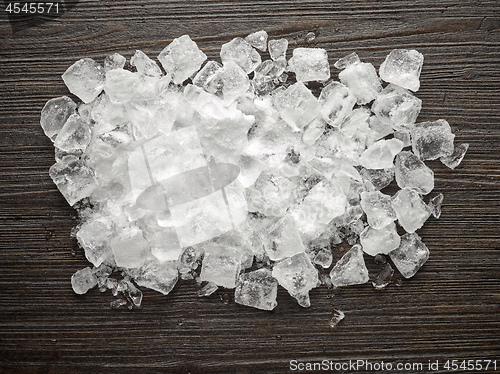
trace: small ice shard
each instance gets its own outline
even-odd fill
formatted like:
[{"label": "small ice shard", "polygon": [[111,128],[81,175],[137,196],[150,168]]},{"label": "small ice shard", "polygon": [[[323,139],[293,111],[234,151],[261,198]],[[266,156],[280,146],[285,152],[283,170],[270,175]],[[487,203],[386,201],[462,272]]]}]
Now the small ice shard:
[{"label": "small ice shard", "polygon": [[432,215],[437,219],[440,217],[441,213],[441,208],[444,197],[442,193],[440,193],[437,195],[429,201],[428,206],[430,209]]},{"label": "small ice shard", "polygon": [[429,217],[431,213],[431,209],[425,204],[417,190],[410,188],[403,188],[402,190],[398,191],[392,199],[392,206],[395,212],[399,223],[408,233],[412,233],[423,226],[425,222]]},{"label": "small ice shard", "polygon": [[378,290],[380,290],[384,288],[390,284],[392,280],[393,274],[394,276],[394,271],[390,264],[386,263],[380,272],[377,274],[372,282],[373,287]]},{"label": "small ice shard", "polygon": [[256,308],[263,310],[273,310],[277,305],[276,299],[278,282],[272,275],[271,271],[265,268],[263,268],[251,272],[239,275],[235,291],[235,302],[239,304]]},{"label": "small ice shard", "polygon": [[379,78],[373,65],[369,63],[358,62],[346,66],[339,74],[339,80],[350,89],[356,98],[359,105],[366,104],[376,98],[378,94],[382,91],[382,86]]},{"label": "small ice shard", "polygon": [[227,43],[222,45],[220,54],[223,65],[225,65],[229,61],[233,61],[242,68],[245,73],[248,74],[254,71],[254,70],[261,62],[261,58],[259,53],[245,40],[242,38],[238,37]]},{"label": "small ice shard", "polygon": [[453,152],[450,156],[442,157],[440,159],[441,162],[446,166],[451,169],[454,169],[460,164],[464,157],[469,147],[469,143],[463,143],[458,146],[456,146]]},{"label": "small ice shard", "polygon": [[403,150],[404,145],[399,139],[387,139],[389,140],[382,139],[373,144],[365,150],[358,160],[360,164],[367,169],[388,169],[393,167],[394,157]]},{"label": "small ice shard", "polygon": [[97,285],[97,278],[90,267],[86,267],[86,268],[79,270],[72,275],[71,280],[72,287],[75,293],[80,294],[84,294]]},{"label": "small ice shard", "polygon": [[150,260],[146,262],[139,268],[133,270],[132,274],[137,285],[152,289],[166,295],[173,289],[178,279],[178,270],[175,262],[169,262],[161,263],[156,260]]},{"label": "small ice shard", "polygon": [[360,204],[367,217],[368,224],[375,229],[380,229],[395,221],[396,219],[396,214],[391,205],[391,197],[387,195],[383,194],[379,191],[367,192],[366,191],[361,193],[361,200]]},{"label": "small ice shard", "polygon": [[95,220],[89,221],[84,223],[79,230],[76,235],[79,244],[84,248],[86,257],[94,266],[98,267],[108,258],[112,255],[110,244],[110,238],[113,234],[111,225],[103,220]]},{"label": "small ice shard", "polygon": [[44,106],[41,112],[41,117],[40,124],[44,131],[45,135],[54,141],[69,117],[73,114],[75,114],[76,108],[76,104],[67,96],[60,97],[49,100]]},{"label": "small ice shard", "polygon": [[417,233],[407,233],[401,237],[401,243],[399,247],[388,254],[396,267],[405,278],[412,278],[416,273],[429,258],[429,250],[421,240]]},{"label": "small ice shard", "polygon": [[345,314],[341,311],[336,309],[334,309],[331,316],[329,324],[331,328],[335,328],[338,324],[341,321],[345,318]]},{"label": "small ice shard", "polygon": [[100,94],[104,87],[105,75],[103,67],[90,58],[86,58],[79,60],[66,70],[62,77],[70,92],[79,97],[84,103],[88,103],[92,101]]},{"label": "small ice shard", "polygon": [[205,253],[202,264],[200,279],[202,281],[209,281],[219,286],[232,289],[236,287],[236,280],[240,272],[241,266],[241,253],[235,248],[224,245],[212,243],[208,243],[204,245]]},{"label": "small ice shard", "polygon": [[60,131],[54,141],[54,146],[64,151],[69,152],[77,150],[85,150],[91,139],[91,132],[89,122],[78,114],[74,113],[69,117]]},{"label": "small ice shard", "polygon": [[283,259],[305,251],[305,248],[296,225],[294,218],[289,216],[285,216],[278,221],[274,226],[270,228],[269,236],[271,240],[270,245],[265,247],[266,253],[271,260],[275,261]]},{"label": "small ice shard", "polygon": [[333,81],[323,88],[319,97],[319,101],[321,105],[321,113],[325,121],[327,121],[330,126],[338,127],[347,116],[352,112],[353,108],[356,103],[356,99],[348,87],[338,82]]},{"label": "small ice shard", "polygon": [[405,89],[392,84],[389,84],[377,97],[373,103],[371,109],[376,116],[381,120],[389,124],[395,129],[410,129],[416,121],[416,119],[420,112],[422,104],[421,100]]},{"label": "small ice shard", "polygon": [[262,51],[266,51],[267,45],[268,34],[265,30],[261,30],[250,34],[244,39],[254,47]]},{"label": "small ice shard", "polygon": [[354,52],[340,59],[333,64],[336,68],[341,70],[344,69],[350,65],[358,63],[362,63],[361,62],[358,55]]},{"label": "small ice shard", "polygon": [[399,49],[395,49],[390,52],[380,67],[380,75],[381,79],[387,82],[395,84],[399,86],[415,92],[419,89],[420,85],[419,78],[423,63],[424,58],[422,54],[415,50]]},{"label": "small ice shard", "polygon": [[360,235],[360,241],[364,252],[372,256],[379,254],[387,254],[398,247],[400,243],[400,238],[396,230],[396,226],[394,222],[391,222],[390,224],[380,229],[375,229],[368,226],[364,230]]},{"label": "small ice shard", "polygon": [[316,81],[325,81],[330,78],[330,69],[326,50],[321,48],[297,48],[293,50],[293,55],[289,62],[290,70],[295,72],[297,81],[303,82]]},{"label": "small ice shard", "polygon": [[158,56],[158,59],[165,70],[167,74],[171,74],[174,84],[180,84],[199,70],[202,64],[207,58],[205,54],[200,50],[195,42],[187,35],[184,35],[173,40],[168,46],[164,48]]},{"label": "small ice shard", "polygon": [[314,32],[309,32],[305,35],[304,40],[308,43],[310,43],[314,41],[316,37],[316,36]]},{"label": "small ice shard", "polygon": [[199,297],[206,297],[211,295],[218,290],[218,286],[215,283],[209,282],[201,288],[197,293]]},{"label": "small ice shard", "polygon": [[144,237],[142,230],[134,226],[127,227],[124,227],[119,230],[118,234],[111,239],[110,244],[114,257],[117,266],[127,268],[140,268],[144,263],[147,257],[150,252],[150,248],[149,244]]},{"label": "small ice shard", "polygon": [[304,253],[301,253],[286,259],[274,265],[272,272],[272,276],[277,279],[278,283],[287,290],[292,297],[296,298],[299,304],[303,307],[310,307],[309,291],[317,286],[319,281],[318,272],[311,262],[311,261],[308,255]]},{"label": "small ice shard", "polygon": [[359,284],[363,284],[369,281],[369,275],[364,260],[362,247],[358,244],[356,244],[336,263],[330,273],[332,283],[335,287],[339,287]]},{"label": "small ice shard", "polygon": [[71,155],[68,155],[49,168],[49,174],[59,190],[71,206],[82,199],[89,196],[96,187],[96,181],[94,173],[85,163],[76,157]]},{"label": "small ice shard", "polygon": [[215,93],[219,91],[221,87],[217,87],[217,83],[213,84],[211,83],[214,78],[217,77],[217,73],[222,69],[222,65],[218,62],[214,61],[208,61],[192,80],[193,84],[204,89],[208,92]]},{"label": "small ice shard", "polygon": [[268,43],[268,47],[271,59],[274,60],[284,59],[286,55],[286,53],[288,46],[288,40],[283,38],[284,39],[270,40]]},{"label": "small ice shard", "polygon": [[409,151],[402,151],[397,155],[395,162],[395,178],[397,183],[400,188],[410,187],[411,188],[416,188],[420,190],[422,194],[426,195],[432,191],[434,187],[434,172],[428,167],[419,158]]},{"label": "small ice shard", "polygon": [[332,253],[331,250],[327,249],[322,249],[315,255],[313,260],[314,264],[318,265],[326,269],[327,268],[331,266],[333,259]]},{"label": "small ice shard", "polygon": [[113,309],[117,309],[123,306],[127,306],[131,311],[132,307],[132,306],[129,301],[123,298],[119,298],[115,300],[114,299],[111,303],[110,301],[110,307]]},{"label": "small ice shard", "polygon": [[150,58],[143,52],[137,49],[130,61],[130,64],[136,68],[138,73],[143,76],[150,78],[158,78],[162,76],[161,70],[155,61]]},{"label": "small ice shard", "polygon": [[307,87],[301,82],[297,82],[275,96],[274,104],[282,119],[292,127],[296,131],[298,131],[312,121],[318,114],[320,106],[318,101]]},{"label": "small ice shard", "polygon": [[412,147],[414,154],[422,160],[433,160],[438,158],[452,156],[454,149],[453,143],[455,135],[451,133],[451,128],[446,120],[441,119],[433,122],[424,122],[416,124],[411,131],[412,143]]},{"label": "small ice shard", "polygon": [[125,65],[126,61],[125,57],[118,53],[114,53],[114,54],[107,56],[104,60],[104,71],[107,72],[114,69],[123,69]]},{"label": "small ice shard", "polygon": [[370,181],[375,188],[375,189],[380,190],[388,186],[394,179],[394,168],[380,169],[367,169],[363,168],[360,172],[360,175],[364,178]]}]

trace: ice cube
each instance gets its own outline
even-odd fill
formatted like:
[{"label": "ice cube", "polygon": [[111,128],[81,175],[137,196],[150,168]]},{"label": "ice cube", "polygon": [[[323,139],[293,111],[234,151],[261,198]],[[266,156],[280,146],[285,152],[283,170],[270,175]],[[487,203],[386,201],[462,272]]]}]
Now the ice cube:
[{"label": "ice cube", "polygon": [[380,67],[380,75],[381,79],[387,82],[395,84],[399,86],[415,92],[419,90],[420,84],[419,79],[424,59],[422,54],[415,50],[399,49],[395,49],[390,52]]},{"label": "ice cube", "polygon": [[395,165],[395,178],[397,183],[400,188],[410,187],[419,189],[421,193],[425,195],[432,191],[434,187],[434,174],[432,170],[423,163],[419,158],[409,151],[403,151],[396,156]]},{"label": "ice cube", "polygon": [[158,59],[165,70],[169,74],[171,74],[174,84],[180,84],[199,70],[202,64],[207,58],[205,54],[200,50],[195,42],[187,35],[184,35],[173,40],[168,46],[164,48],[158,56]]},{"label": "ice cube", "polygon": [[80,60],[79,60],[66,70],[62,77],[70,92],[79,97],[84,103],[88,103],[92,101],[100,94],[104,87],[105,79],[105,73],[103,67],[91,58],[85,58]]},{"label": "ice cube", "polygon": [[137,49],[134,55],[131,59],[130,64],[136,68],[138,73],[143,76],[150,78],[158,78],[162,76],[162,72],[156,62],[151,59],[143,52]]},{"label": "ice cube", "polygon": [[110,70],[117,69],[123,69],[125,65],[126,61],[125,57],[118,53],[114,53],[114,54],[107,56],[104,60],[104,71],[107,72]]},{"label": "ice cube", "polygon": [[440,193],[437,195],[429,201],[428,207],[430,208],[431,213],[434,217],[438,219],[440,217],[441,213],[441,208],[444,197],[442,193]]},{"label": "ice cube", "polygon": [[394,168],[380,169],[367,169],[363,168],[360,173],[363,177],[371,182],[375,189],[380,190],[388,186],[394,179]]},{"label": "ice cube", "polygon": [[295,185],[287,178],[279,175],[275,175],[266,172],[261,174],[253,186],[247,190],[247,198],[249,202],[248,208],[250,212],[258,212],[268,216],[280,217],[284,216],[292,201],[292,195]]},{"label": "ice cube", "polygon": [[217,81],[220,85],[223,98],[226,103],[230,103],[247,92],[250,86],[250,82],[248,76],[235,61],[230,60],[225,63],[222,69],[217,72],[217,75],[212,82]]},{"label": "ice cube", "polygon": [[54,141],[54,146],[64,151],[69,152],[77,150],[85,150],[91,139],[91,132],[88,120],[83,118],[78,114],[74,113],[69,117],[60,131]]},{"label": "ice cube", "polygon": [[362,62],[360,61],[358,54],[354,52],[336,61],[334,65],[336,68],[341,70],[344,69],[350,65],[358,63]]},{"label": "ice cube", "polygon": [[227,43],[222,45],[220,54],[223,65],[225,65],[229,61],[233,61],[242,68],[245,73],[248,74],[254,71],[254,70],[261,62],[261,58],[258,52],[252,47],[250,43],[242,38],[238,37]]},{"label": "ice cube", "polygon": [[396,214],[391,205],[391,197],[387,195],[383,194],[379,191],[367,192],[366,191],[361,193],[361,200],[360,204],[367,217],[368,224],[375,229],[380,229],[395,221],[396,219]]},{"label": "ice cube", "polygon": [[277,279],[278,283],[287,290],[292,297],[296,298],[299,304],[303,307],[310,307],[309,291],[317,286],[319,281],[318,273],[307,254],[301,253],[285,259],[274,266],[272,272],[272,276]]},{"label": "ice cube", "polygon": [[352,112],[353,108],[356,103],[356,99],[348,87],[338,82],[333,81],[323,88],[319,97],[319,101],[321,105],[321,113],[323,117],[328,123],[331,126],[338,127],[347,116]]},{"label": "ice cube", "polygon": [[74,156],[70,155],[65,157],[49,168],[49,174],[56,185],[69,204],[72,205],[84,198],[89,196],[96,187],[97,183],[93,170],[88,167],[83,161]]},{"label": "ice cube", "polygon": [[72,287],[75,293],[80,294],[84,294],[97,285],[97,278],[90,267],[86,267],[86,268],[79,270],[72,275],[71,280]]},{"label": "ice cube", "polygon": [[412,278],[416,273],[429,258],[429,250],[421,240],[417,233],[407,233],[401,237],[401,243],[399,247],[388,254],[396,267],[405,278]]},{"label": "ice cube", "polygon": [[60,97],[49,100],[44,106],[41,112],[41,117],[40,124],[44,131],[45,135],[54,141],[60,131],[70,116],[76,112],[76,104],[67,96]]},{"label": "ice cube", "polygon": [[271,58],[271,59],[275,60],[284,59],[286,55],[286,53],[288,46],[288,40],[283,38],[282,39],[272,40],[271,39],[268,43],[268,47]]},{"label": "ice cube", "polygon": [[319,265],[325,269],[331,266],[333,259],[333,258],[331,250],[327,249],[322,249],[315,255],[313,260],[314,264]]},{"label": "ice cube", "polygon": [[425,204],[417,190],[410,188],[403,188],[402,190],[398,191],[393,198],[392,205],[398,219],[399,224],[409,233],[412,233],[423,226],[425,222],[429,217],[431,213],[431,209]]},{"label": "ice cube", "polygon": [[403,142],[405,148],[406,147],[411,146],[411,136],[410,131],[405,130],[401,130],[399,131],[395,131],[394,134],[394,138],[399,140]]},{"label": "ice cube", "polygon": [[469,147],[469,143],[463,143],[458,146],[456,146],[452,154],[448,156],[444,157],[441,157],[440,160],[443,164],[451,169],[454,169],[460,164],[464,157]]},{"label": "ice cube", "polygon": [[359,63],[354,63],[347,66],[339,74],[339,80],[350,89],[356,98],[358,104],[362,105],[374,100],[382,90],[382,86],[379,78],[373,65],[368,63],[357,62]]},{"label": "ice cube", "polygon": [[248,43],[249,43],[254,47],[262,51],[266,51],[267,45],[268,34],[265,30],[262,30],[255,32],[248,35],[245,39]]},{"label": "ice cube", "polygon": [[269,231],[269,235],[271,239],[271,244],[265,247],[267,254],[271,260],[276,261],[305,251],[305,248],[301,238],[294,219],[288,215],[279,220],[276,224],[271,227]]},{"label": "ice cube", "polygon": [[326,123],[322,118],[318,117],[313,119],[305,129],[303,134],[302,141],[306,144],[311,146],[322,136],[325,131]]},{"label": "ice cube", "polygon": [[410,129],[415,122],[417,117],[420,112],[422,104],[421,100],[414,96],[407,90],[392,84],[389,84],[377,97],[373,103],[371,108],[374,114],[381,120],[389,124],[395,129]]},{"label": "ice cube", "polygon": [[336,263],[330,273],[332,283],[335,287],[339,287],[366,283],[369,279],[369,275],[364,260],[362,247],[358,244],[356,244]]},{"label": "ice cube", "polygon": [[378,290],[380,290],[384,288],[390,284],[392,280],[393,274],[394,276],[394,271],[392,267],[389,263],[386,263],[378,273],[377,273],[372,282],[373,287]]},{"label": "ice cube", "polygon": [[[105,82],[104,88],[106,95],[102,95],[107,98],[100,101],[92,112],[99,110],[99,104],[103,105],[105,100],[110,100],[111,102],[120,104],[131,101],[137,94],[137,88],[140,84],[139,76],[136,74],[124,69],[114,69],[107,72]],[[109,122],[110,118],[109,113],[105,116]],[[102,122],[95,118],[93,119],[97,122]]]},{"label": "ice cube", "polygon": [[215,284],[211,282],[208,282],[207,284],[200,289],[197,293],[199,297],[205,297],[209,296],[218,290],[218,286]]},{"label": "ice cube", "polygon": [[424,122],[416,124],[411,131],[412,143],[412,147],[414,154],[422,160],[432,160],[443,157],[448,157],[452,155],[454,150],[453,140],[455,136],[451,131],[451,127],[446,120],[441,119],[433,122]]},{"label": "ice cube", "polygon": [[216,84],[211,84],[212,80],[216,77],[218,72],[222,69],[222,65],[215,61],[208,61],[200,71],[196,75],[192,80],[193,84],[204,89],[208,92],[215,93],[221,90]]},{"label": "ice cube", "polygon": [[263,268],[245,274],[241,274],[238,279],[235,291],[235,302],[239,304],[265,310],[273,310],[277,305],[276,299],[278,282],[272,275],[271,271],[265,268]]},{"label": "ice cube", "polygon": [[301,82],[297,82],[275,96],[274,104],[282,119],[292,127],[296,131],[298,131],[304,127],[314,119],[318,114],[320,107],[318,101],[307,87]]},{"label": "ice cube", "polygon": [[114,257],[117,266],[127,268],[140,268],[145,262],[150,252],[150,248],[149,244],[144,237],[142,230],[135,226],[129,226],[119,229],[118,234],[111,239],[110,244]]},{"label": "ice cube", "polygon": [[107,259],[112,256],[110,244],[110,238],[113,233],[111,225],[105,219],[101,220],[96,219],[96,220],[89,221],[84,223],[79,230],[76,235],[79,244],[84,248],[86,257],[94,266],[98,267]]},{"label": "ice cube", "polygon": [[178,271],[176,262],[171,261],[162,263],[156,260],[148,260],[140,268],[132,270],[132,274],[137,285],[152,289],[166,295],[171,292],[178,280]]},{"label": "ice cube", "polygon": [[400,238],[396,230],[396,226],[394,222],[391,223],[380,229],[375,229],[369,226],[360,234],[360,241],[364,252],[372,256],[379,254],[387,254],[398,247],[400,243]]},{"label": "ice cube", "polygon": [[200,279],[202,281],[207,281],[226,288],[236,288],[236,280],[239,275],[241,267],[241,261],[242,257],[240,252],[236,248],[224,245],[212,243],[209,242],[204,245],[205,253],[202,264]]},{"label": "ice cube", "polygon": [[367,169],[387,169],[393,167],[394,158],[403,148],[404,144],[400,140],[396,139],[387,139],[389,140],[382,139],[373,144],[365,150],[365,152],[360,156],[359,161],[360,164]]},{"label": "ice cube", "polygon": [[293,50],[293,55],[289,62],[290,68],[291,71],[295,72],[297,81],[303,82],[316,81],[325,81],[330,78],[330,69],[326,50],[321,48],[297,48]]}]

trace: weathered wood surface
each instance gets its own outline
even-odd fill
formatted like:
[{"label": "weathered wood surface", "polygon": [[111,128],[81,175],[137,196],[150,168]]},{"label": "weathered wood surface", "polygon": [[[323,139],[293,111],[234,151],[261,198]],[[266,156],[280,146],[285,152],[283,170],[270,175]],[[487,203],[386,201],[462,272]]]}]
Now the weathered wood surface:
[{"label": "weathered wood surface", "polygon": [[[289,360],[316,362],[326,359],[340,362],[359,359],[372,361],[422,363],[439,359],[440,371],[421,370],[408,372],[444,372],[443,363],[449,359],[496,359],[500,371],[500,243],[499,239],[500,51],[500,3],[493,1],[213,1],[194,0],[188,1],[65,1],[66,10],[60,17],[32,20],[8,18],[2,9],[0,17],[0,322],[0,373],[268,373],[289,372]],[[39,126],[39,112],[48,99],[68,93],[59,75],[75,60],[88,56],[100,61],[114,51],[130,57],[137,48],[154,57],[171,39],[188,33],[210,58],[216,58],[222,42],[265,28],[272,37],[288,37],[292,47],[305,45],[304,35],[311,30],[318,35],[313,45],[327,49],[331,61],[356,50],[362,58],[378,66],[392,48],[416,48],[426,56],[418,96],[424,101],[420,120],[448,119],[456,134],[456,142],[470,142],[470,149],[461,166],[452,172],[438,162],[430,163],[436,174],[436,193],[444,192],[445,200],[441,220],[431,219],[419,233],[432,252],[430,260],[414,278],[377,293],[370,285],[346,288],[334,294],[322,287],[311,292],[312,308],[302,309],[281,289],[278,307],[270,313],[222,302],[223,290],[208,298],[198,300],[194,283],[181,282],[168,297],[146,290],[142,310],[110,310],[111,295],[93,290],[83,297],[73,294],[68,277],[87,264],[83,254],[69,234],[76,217],[46,173],[53,162],[53,148]],[[346,317],[335,329],[328,327],[332,309],[344,310]]]}]

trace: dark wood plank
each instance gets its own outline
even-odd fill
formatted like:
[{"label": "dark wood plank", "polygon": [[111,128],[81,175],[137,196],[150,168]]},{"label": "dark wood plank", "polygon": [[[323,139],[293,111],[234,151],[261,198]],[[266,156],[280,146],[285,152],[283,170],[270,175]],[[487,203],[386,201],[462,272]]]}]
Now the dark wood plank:
[{"label": "dark wood plank", "polygon": [[[407,372],[446,372],[441,365],[448,359],[496,359],[500,371],[500,242],[499,238],[500,152],[500,4],[496,1],[270,1],[164,1],[136,2],[122,1],[66,1],[66,11],[58,18],[44,18],[37,22],[9,19],[4,11],[0,16],[0,207],[0,371],[7,373],[288,373],[290,359],[317,362],[326,359],[341,362],[352,360],[423,363],[440,359],[440,371],[416,370]],[[194,283],[181,282],[168,297],[146,290],[142,310],[110,310],[111,295],[93,290],[83,297],[73,294],[68,277],[87,264],[82,251],[68,234],[76,223],[75,212],[68,206],[46,173],[53,162],[53,148],[39,126],[39,113],[47,99],[68,93],[59,75],[73,62],[85,56],[102,61],[107,54],[118,52],[130,57],[137,48],[154,57],[172,38],[188,33],[210,58],[217,58],[222,42],[265,28],[272,37],[288,37],[291,48],[306,45],[304,35],[312,30],[317,36],[312,45],[328,49],[330,63],[352,51],[378,66],[392,48],[416,48],[426,56],[418,96],[424,101],[420,120],[448,119],[456,134],[456,142],[470,142],[470,149],[462,165],[453,172],[436,162],[431,164],[436,176],[436,191],[446,194],[441,220],[430,220],[419,233],[431,250],[431,259],[414,278],[377,293],[370,285],[346,288],[334,293],[322,287],[311,292],[312,308],[302,309],[281,289],[276,310],[268,313],[221,301],[226,291],[198,300]],[[334,330],[328,326],[333,308],[345,311],[346,317]]]}]

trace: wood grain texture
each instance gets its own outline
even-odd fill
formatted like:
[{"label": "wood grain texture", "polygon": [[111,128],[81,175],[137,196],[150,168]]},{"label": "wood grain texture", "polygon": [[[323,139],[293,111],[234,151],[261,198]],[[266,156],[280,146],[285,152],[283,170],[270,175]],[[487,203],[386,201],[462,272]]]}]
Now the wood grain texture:
[{"label": "wood grain texture", "polygon": [[[8,18],[3,9],[0,18],[0,293],[0,373],[288,373],[290,359],[314,362],[366,359],[375,362],[422,362],[452,359],[496,359],[500,371],[500,167],[500,4],[496,1],[400,1],[276,1],[65,1],[65,10],[59,18]],[[224,289],[205,299],[197,299],[195,283],[182,282],[166,297],[145,289],[142,309],[132,311],[109,309],[113,296],[93,290],[83,297],[74,294],[68,281],[73,272],[87,265],[82,251],[68,234],[76,222],[75,212],[69,207],[48,176],[48,169],[53,162],[53,147],[39,126],[39,112],[48,99],[68,93],[59,75],[76,60],[88,56],[100,61],[115,51],[130,57],[137,48],[154,57],[175,37],[188,33],[210,58],[218,58],[219,47],[229,40],[264,28],[273,37],[288,37],[291,48],[306,45],[304,35],[312,30],[317,36],[312,45],[327,49],[331,62],[353,51],[378,67],[392,48],[416,48],[426,56],[418,95],[424,102],[419,121],[447,118],[456,134],[456,143],[469,142],[470,148],[461,166],[453,172],[437,162],[429,162],[436,175],[436,193],[445,193],[442,218],[430,220],[419,233],[431,251],[430,259],[415,277],[377,293],[370,284],[346,288],[334,293],[323,287],[311,292],[312,308],[303,309],[281,288],[276,309],[270,313],[222,302]],[[335,329],[328,327],[333,308],[343,310],[347,316]]]}]

